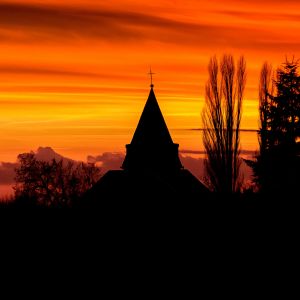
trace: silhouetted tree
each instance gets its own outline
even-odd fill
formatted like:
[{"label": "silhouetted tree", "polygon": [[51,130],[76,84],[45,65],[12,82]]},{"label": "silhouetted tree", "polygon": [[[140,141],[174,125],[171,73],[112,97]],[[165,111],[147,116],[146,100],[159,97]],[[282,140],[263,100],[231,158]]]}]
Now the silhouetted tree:
[{"label": "silhouetted tree", "polygon": [[293,60],[289,61],[287,60],[282,67],[277,69],[276,78],[271,81],[271,67],[266,63],[262,66],[259,89],[259,105],[260,121],[259,138],[260,150],[254,161],[246,161],[253,168],[255,180],[262,192],[272,193],[283,192],[291,192],[297,188],[297,181],[299,181],[299,146],[297,140],[300,134],[299,130],[300,106],[300,78],[297,72],[298,63]]},{"label": "silhouetted tree", "polygon": [[260,154],[264,153],[268,149],[269,149],[274,142],[271,136],[272,130],[271,130],[273,121],[272,123],[273,118],[271,114],[271,107],[274,106],[273,96],[274,90],[274,86],[272,80],[272,66],[265,61],[261,70],[259,86],[259,121],[260,125],[258,139],[259,137]]},{"label": "silhouetted tree", "polygon": [[300,77],[297,70],[298,68],[298,62],[293,59],[290,61],[286,60],[282,67],[277,69],[277,76],[275,81],[276,91],[276,95],[273,99],[272,114],[273,114],[272,129],[276,137],[274,143],[276,145],[294,145],[298,137],[300,137]]},{"label": "silhouetted tree", "polygon": [[259,129],[258,133],[259,147],[259,151],[255,157],[255,160],[245,160],[248,165],[253,169],[254,177],[254,181],[260,189],[268,183],[264,182],[268,179],[267,173],[269,168],[267,165],[268,154],[268,150],[274,145],[274,140],[272,128],[273,120],[273,116],[271,112],[274,105],[273,97],[274,89],[274,84],[272,76],[272,66],[266,62],[265,62],[262,67],[260,75],[259,86]]},{"label": "silhouetted tree", "polygon": [[54,159],[49,162],[36,160],[34,153],[25,153],[18,156],[19,166],[16,170],[15,196],[17,201],[26,201],[33,205],[42,205],[48,207],[67,207],[71,206],[90,188],[95,184],[100,177],[100,169],[93,164],[89,164],[69,162],[57,161]]},{"label": "silhouetted tree", "polygon": [[202,116],[202,120],[204,128],[203,135],[203,141],[206,153],[205,169],[212,188],[215,192],[230,193],[239,191],[241,183],[239,169],[240,171],[240,161],[239,157],[240,149],[240,139],[239,132],[241,117],[242,103],[246,80],[246,64],[243,57],[240,58],[236,67],[232,55],[224,55],[220,62],[220,67],[216,57],[211,58],[208,67],[209,75],[209,79],[206,85],[205,100],[205,105]]}]

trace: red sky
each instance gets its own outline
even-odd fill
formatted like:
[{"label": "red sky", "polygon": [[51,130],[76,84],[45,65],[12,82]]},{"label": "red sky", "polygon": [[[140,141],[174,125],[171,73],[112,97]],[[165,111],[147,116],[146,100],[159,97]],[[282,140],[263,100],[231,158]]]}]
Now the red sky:
[{"label": "red sky", "polygon": [[[130,140],[149,92],[149,79],[147,75],[150,65],[156,74],[154,78],[156,95],[175,142],[180,143],[180,149],[198,150],[202,147],[200,134],[185,129],[202,127],[200,115],[204,97],[204,85],[207,79],[206,69],[210,56],[231,53],[236,56],[245,55],[248,75],[243,113],[243,128],[257,128],[257,90],[260,67],[266,59],[276,67],[284,61],[286,55],[300,57],[300,2],[296,0],[279,1],[275,0],[228,1],[214,0],[207,1],[197,0],[172,1],[162,0],[143,1],[123,0],[112,1],[72,0],[15,1],[0,1],[0,105],[1,109],[0,128],[0,161],[14,161],[18,153],[33,150],[41,146],[50,146],[63,155],[84,160],[88,154],[100,154],[105,151],[123,151]],[[243,138],[243,148],[252,149],[256,148],[256,136]]]}]

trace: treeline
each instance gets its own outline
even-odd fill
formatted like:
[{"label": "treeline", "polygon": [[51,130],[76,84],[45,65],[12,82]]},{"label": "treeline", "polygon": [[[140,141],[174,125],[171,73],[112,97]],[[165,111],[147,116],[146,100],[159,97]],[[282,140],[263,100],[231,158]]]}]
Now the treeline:
[{"label": "treeline", "polygon": [[27,207],[48,207],[63,208],[79,206],[81,197],[101,178],[101,169],[94,164],[90,163],[89,164],[70,161],[58,160],[53,159],[49,161],[38,160],[33,152],[18,155],[18,166],[15,171],[16,173],[14,189],[15,193],[14,199],[9,199],[1,205],[4,206]]},{"label": "treeline", "polygon": [[[292,60],[287,60],[274,71],[270,64],[264,63],[260,73],[258,98],[259,106],[259,129],[258,134],[259,150],[253,160],[244,160],[252,169],[254,174],[252,191],[265,196],[299,195],[300,175],[300,77],[298,72],[299,62],[293,58]],[[209,79],[206,85],[205,96],[205,106],[202,117],[204,127],[203,140],[206,151],[206,161],[205,166],[209,184],[212,190],[218,193],[225,194],[241,193],[243,188],[240,172],[240,165],[242,160],[240,156],[240,135],[239,131],[241,119],[243,98],[246,80],[246,65],[243,57],[235,64],[233,57],[226,55],[219,62],[214,56],[210,61],[208,68],[209,74]]]}]

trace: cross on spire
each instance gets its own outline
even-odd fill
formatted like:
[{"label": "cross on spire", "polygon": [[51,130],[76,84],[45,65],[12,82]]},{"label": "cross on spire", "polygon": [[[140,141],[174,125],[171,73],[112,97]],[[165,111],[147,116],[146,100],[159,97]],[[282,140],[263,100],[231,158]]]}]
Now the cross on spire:
[{"label": "cross on spire", "polygon": [[151,83],[150,87],[153,88],[154,87],[153,82],[153,75],[155,75],[155,73],[153,73],[151,67],[150,68],[150,72],[147,74],[150,75]]}]

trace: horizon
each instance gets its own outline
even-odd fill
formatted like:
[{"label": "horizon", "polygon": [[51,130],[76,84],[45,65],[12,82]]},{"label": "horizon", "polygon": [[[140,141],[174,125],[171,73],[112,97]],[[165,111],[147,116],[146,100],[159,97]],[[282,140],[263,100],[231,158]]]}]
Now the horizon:
[{"label": "horizon", "polygon": [[[120,170],[125,157],[125,151],[121,152],[106,152],[96,155],[87,155],[86,160],[75,160],[71,157],[66,157],[57,152],[51,147],[47,146],[45,147],[40,147],[34,151],[28,151],[34,153],[37,160],[44,161],[50,161],[54,158],[57,162],[61,160],[65,162],[72,161],[76,163],[82,163],[80,162],[88,163],[92,162],[101,168],[101,172],[103,176],[108,170]],[[197,151],[185,149],[181,149],[179,152],[179,157],[184,168],[187,169],[200,180],[203,180],[204,176],[204,168],[203,163],[205,155],[205,151],[203,150]],[[14,171],[18,164],[17,160],[13,162],[0,162],[0,200],[10,196],[13,194],[14,179],[15,175]],[[248,166],[244,163],[242,163],[241,174],[244,178],[244,183],[247,184],[251,182],[252,172]],[[253,157],[256,151],[246,150],[241,150],[241,157],[248,159]]]}]

